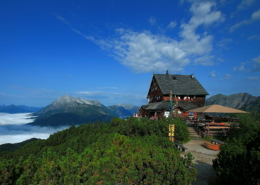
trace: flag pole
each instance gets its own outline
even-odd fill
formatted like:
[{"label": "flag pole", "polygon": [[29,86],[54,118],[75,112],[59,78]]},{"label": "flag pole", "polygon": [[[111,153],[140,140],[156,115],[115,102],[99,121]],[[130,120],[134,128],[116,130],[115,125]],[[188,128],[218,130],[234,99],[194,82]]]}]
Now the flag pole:
[{"label": "flag pole", "polygon": [[171,115],[173,111],[172,108],[172,89],[170,92],[170,115]]}]

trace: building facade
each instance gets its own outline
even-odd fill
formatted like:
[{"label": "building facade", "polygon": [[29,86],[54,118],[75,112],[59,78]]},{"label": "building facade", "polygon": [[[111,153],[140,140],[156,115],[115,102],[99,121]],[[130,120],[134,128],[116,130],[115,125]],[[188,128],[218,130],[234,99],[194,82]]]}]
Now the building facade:
[{"label": "building facade", "polygon": [[[143,117],[150,117],[154,116],[160,118],[164,116],[181,117],[197,117],[196,112],[195,115],[190,114],[185,111],[193,109],[200,107],[203,107],[205,104],[206,97],[208,93],[204,88],[197,80],[194,75],[179,75],[169,74],[167,70],[165,74],[154,74],[151,81],[147,96],[148,104],[140,107],[139,111],[139,115]],[[170,93],[172,93],[172,106],[170,106]],[[172,109],[172,114],[170,114],[170,109]]]}]

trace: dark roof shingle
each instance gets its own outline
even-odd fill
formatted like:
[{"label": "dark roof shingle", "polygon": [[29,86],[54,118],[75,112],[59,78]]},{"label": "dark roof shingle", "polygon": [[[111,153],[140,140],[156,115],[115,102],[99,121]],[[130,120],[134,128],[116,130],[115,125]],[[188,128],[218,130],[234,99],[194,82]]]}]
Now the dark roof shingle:
[{"label": "dark roof shingle", "polygon": [[[145,110],[169,110],[170,106],[170,102],[168,101],[162,101],[160,102],[156,102],[150,103],[146,105],[143,105],[141,108]],[[172,102],[173,106],[173,109],[177,108],[178,107],[179,107],[185,110],[186,111],[191,109],[198,108],[198,107],[195,103],[187,101],[183,102],[177,102],[177,105],[176,102]]]},{"label": "dark roof shingle", "polygon": [[203,87],[197,80],[194,76],[194,78],[191,77],[191,75],[182,75],[164,74],[155,74],[153,75],[157,82],[163,94],[169,94],[171,89],[174,95],[208,95],[208,93]]}]

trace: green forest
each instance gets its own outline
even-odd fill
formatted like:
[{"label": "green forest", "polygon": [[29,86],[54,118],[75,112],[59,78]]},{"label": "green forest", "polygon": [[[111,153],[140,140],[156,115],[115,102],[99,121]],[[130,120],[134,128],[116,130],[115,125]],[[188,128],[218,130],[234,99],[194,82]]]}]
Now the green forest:
[{"label": "green forest", "polygon": [[154,120],[130,118],[126,120],[125,119],[113,118],[110,123],[102,123],[98,122],[80,125],[76,127],[72,126],[65,130],[52,134],[47,140],[39,140],[31,142],[13,151],[4,151],[0,152],[0,184],[4,185],[15,184],[29,185],[30,184],[106,184],[165,184],[189,184],[195,181],[197,172],[193,166],[191,153],[183,156],[179,150],[174,147],[172,142],[168,138],[168,124],[175,124],[175,138],[181,141],[187,140],[189,136],[187,127],[181,119],[168,119]]}]

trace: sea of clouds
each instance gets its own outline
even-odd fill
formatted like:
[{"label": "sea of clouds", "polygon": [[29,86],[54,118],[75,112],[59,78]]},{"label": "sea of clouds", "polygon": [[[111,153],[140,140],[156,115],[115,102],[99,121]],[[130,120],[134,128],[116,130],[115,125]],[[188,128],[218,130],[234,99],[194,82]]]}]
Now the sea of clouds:
[{"label": "sea of clouds", "polygon": [[0,113],[0,144],[11,143],[18,143],[31,138],[35,138],[46,139],[52,134],[61,130],[68,128],[68,126],[61,127],[57,128],[47,127],[42,127],[30,125],[27,125],[27,123],[30,123],[34,121],[35,117],[31,116],[31,114],[29,113],[7,114],[9,113]]}]

